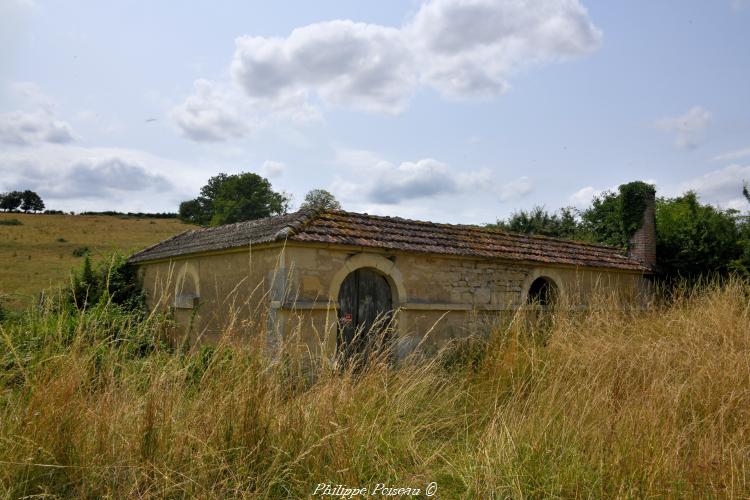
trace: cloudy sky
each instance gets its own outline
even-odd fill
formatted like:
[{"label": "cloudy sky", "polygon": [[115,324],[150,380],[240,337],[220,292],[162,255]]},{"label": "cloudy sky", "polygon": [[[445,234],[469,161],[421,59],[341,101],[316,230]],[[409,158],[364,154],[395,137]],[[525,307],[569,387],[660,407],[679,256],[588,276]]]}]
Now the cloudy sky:
[{"label": "cloudy sky", "polygon": [[348,210],[449,222],[482,223],[540,204],[552,209],[568,205],[585,206],[595,193],[638,178],[655,182],[661,195],[672,195],[695,188],[705,201],[745,210],[750,208],[741,195],[742,180],[750,180],[750,0],[689,1],[519,0],[236,1],[194,2],[0,0],[0,191],[30,188],[39,192],[51,208],[70,210],[176,211],[179,201],[193,197],[209,177],[219,172],[257,171],[299,203],[309,189],[324,188],[333,192]]}]

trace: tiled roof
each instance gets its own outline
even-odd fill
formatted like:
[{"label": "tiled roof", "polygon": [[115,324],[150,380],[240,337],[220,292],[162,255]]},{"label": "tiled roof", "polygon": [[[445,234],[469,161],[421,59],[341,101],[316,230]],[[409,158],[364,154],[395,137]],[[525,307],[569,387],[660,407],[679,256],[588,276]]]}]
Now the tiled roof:
[{"label": "tiled roof", "polygon": [[649,271],[641,263],[627,256],[618,248],[532,235],[517,234],[476,226],[443,224],[339,211],[316,212],[312,211],[301,211],[296,213],[216,227],[190,230],[148,248],[132,256],[129,262],[140,262],[173,257],[194,253],[240,247],[283,240],[376,248],[398,251],[438,254],[593,267],[612,268],[636,271]]}]

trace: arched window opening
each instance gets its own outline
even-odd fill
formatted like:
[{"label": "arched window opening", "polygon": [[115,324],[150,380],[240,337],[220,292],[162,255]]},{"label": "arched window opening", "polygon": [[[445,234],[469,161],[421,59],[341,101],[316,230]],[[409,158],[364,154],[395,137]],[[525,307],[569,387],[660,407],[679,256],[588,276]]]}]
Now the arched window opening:
[{"label": "arched window opening", "polygon": [[528,303],[546,307],[554,306],[557,301],[558,295],[558,289],[556,284],[550,279],[544,277],[540,277],[532,282],[528,292]]},{"label": "arched window opening", "polygon": [[196,273],[191,271],[186,267],[176,282],[174,306],[178,309],[193,309],[197,308],[199,301],[198,277]]}]

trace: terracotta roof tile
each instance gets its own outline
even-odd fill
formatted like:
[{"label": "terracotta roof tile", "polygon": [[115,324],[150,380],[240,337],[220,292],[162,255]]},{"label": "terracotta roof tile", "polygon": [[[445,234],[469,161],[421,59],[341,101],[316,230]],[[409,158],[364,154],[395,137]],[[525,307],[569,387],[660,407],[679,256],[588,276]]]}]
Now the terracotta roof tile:
[{"label": "terracotta roof tile", "polygon": [[301,211],[296,213],[211,228],[188,231],[137,253],[130,258],[130,262],[141,262],[207,251],[227,249],[283,240],[376,248],[401,251],[536,262],[642,271],[649,271],[641,263],[623,254],[621,249],[605,246],[538,236],[509,233],[477,226],[442,224],[340,211],[319,212]]}]

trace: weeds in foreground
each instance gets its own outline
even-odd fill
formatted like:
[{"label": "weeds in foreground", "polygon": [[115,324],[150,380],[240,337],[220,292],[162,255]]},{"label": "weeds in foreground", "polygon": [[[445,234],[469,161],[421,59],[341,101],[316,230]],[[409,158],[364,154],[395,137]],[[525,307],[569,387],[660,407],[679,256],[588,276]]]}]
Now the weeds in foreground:
[{"label": "weeds in foreground", "polygon": [[33,309],[0,325],[0,488],[3,496],[276,497],[306,497],[321,483],[374,487],[377,483],[423,488],[434,480],[440,497],[585,497],[702,496],[747,497],[750,493],[750,310],[747,285],[735,282],[680,293],[664,305],[638,312],[595,308],[585,312],[557,312],[541,333],[537,322],[520,316],[494,326],[488,338],[446,347],[437,357],[405,359],[395,367],[375,362],[356,374],[335,371],[326,363],[300,359],[299,349],[281,347],[281,354],[269,355],[262,332],[240,345],[227,342],[188,351],[178,350],[161,341],[170,326],[168,317],[134,315],[106,300],[81,311],[73,305],[55,309]]}]

